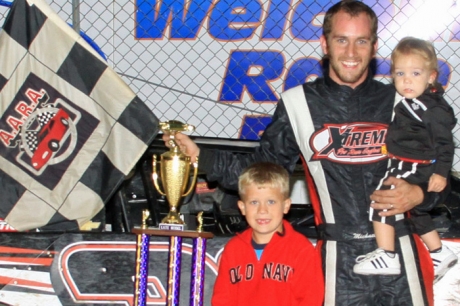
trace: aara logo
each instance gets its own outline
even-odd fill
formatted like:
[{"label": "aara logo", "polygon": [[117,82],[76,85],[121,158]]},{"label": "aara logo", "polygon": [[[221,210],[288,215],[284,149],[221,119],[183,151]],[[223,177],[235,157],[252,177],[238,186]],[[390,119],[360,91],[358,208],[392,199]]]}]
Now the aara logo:
[{"label": "aara logo", "polygon": [[76,125],[82,116],[77,110],[60,98],[50,101],[49,95],[45,90],[41,90],[38,99],[41,103],[29,114],[24,122],[21,126],[19,132],[20,137],[19,141],[21,149],[16,156],[16,161],[33,173],[39,175],[45,170],[47,166],[56,164],[62,162],[74,151],[77,140],[77,132]]},{"label": "aara logo", "polygon": [[4,109],[0,117],[0,155],[9,166],[10,171],[17,167],[24,171],[42,185],[52,191],[61,180],[70,167],[78,167],[81,149],[86,148],[88,139],[92,137],[101,120],[87,109],[95,110],[87,106],[93,105],[89,97],[75,95],[70,91],[64,91],[69,97],[63,94],[59,89],[34,74],[30,73],[16,92],[2,101]]},{"label": "aara logo", "polygon": [[382,154],[381,149],[384,143],[387,130],[386,124],[364,122],[362,123],[334,124],[325,124],[323,129],[316,132],[310,139],[310,145],[314,152],[312,160],[326,159],[340,163],[369,163],[387,158]]},{"label": "aara logo", "polygon": [[48,91],[42,88],[38,90],[29,87],[24,89],[24,94],[25,100],[20,100],[12,104],[5,116],[6,120],[2,124],[0,131],[0,140],[6,148],[17,150],[15,157],[15,161],[34,174],[39,175],[45,170],[48,165],[56,164],[63,161],[74,151],[77,140],[77,131],[76,124],[80,120],[81,116],[80,112],[62,99],[58,98],[51,99]]}]

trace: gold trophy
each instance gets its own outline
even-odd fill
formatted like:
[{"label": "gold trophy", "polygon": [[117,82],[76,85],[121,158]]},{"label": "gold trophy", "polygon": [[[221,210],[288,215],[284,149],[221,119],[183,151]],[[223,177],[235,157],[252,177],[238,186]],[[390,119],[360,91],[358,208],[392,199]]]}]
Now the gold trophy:
[{"label": "gold trophy", "polygon": [[157,165],[157,157],[153,154],[153,182],[155,187],[159,193],[167,198],[170,210],[167,216],[163,218],[160,224],[160,229],[177,230],[184,230],[185,225],[178,212],[181,198],[190,194],[194,187],[197,179],[198,167],[198,161],[193,162],[194,172],[192,181],[187,191],[186,190],[189,178],[191,162],[191,158],[182,153],[179,147],[175,141],[175,134],[179,132],[188,131],[193,131],[196,127],[175,120],[171,120],[166,122],[160,122],[160,129],[165,133],[171,134],[169,142],[171,149],[167,152],[161,154],[160,161],[160,178],[164,192],[160,187],[158,182]]}]

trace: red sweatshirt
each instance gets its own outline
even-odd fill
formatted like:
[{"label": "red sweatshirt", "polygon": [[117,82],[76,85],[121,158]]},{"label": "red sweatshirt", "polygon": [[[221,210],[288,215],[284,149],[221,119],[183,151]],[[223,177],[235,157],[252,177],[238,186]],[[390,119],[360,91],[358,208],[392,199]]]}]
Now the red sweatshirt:
[{"label": "red sweatshirt", "polygon": [[288,221],[283,220],[284,230],[284,235],[276,233],[265,247],[260,260],[258,260],[254,249],[251,244],[252,236],[252,229],[250,228],[232,238],[225,247],[220,261],[218,274],[214,288],[212,299],[212,306],[227,305],[274,305],[278,306],[293,305],[306,305],[311,306],[322,305],[324,293],[324,283],[319,254],[307,238],[294,230]]}]

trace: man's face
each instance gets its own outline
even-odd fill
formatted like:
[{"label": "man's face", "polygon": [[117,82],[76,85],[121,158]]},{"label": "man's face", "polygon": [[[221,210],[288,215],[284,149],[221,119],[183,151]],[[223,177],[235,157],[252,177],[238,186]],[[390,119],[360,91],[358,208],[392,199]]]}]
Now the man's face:
[{"label": "man's face", "polygon": [[329,56],[330,67],[329,68],[329,75],[335,82],[341,85],[346,85],[355,88],[366,79],[370,62],[374,55],[377,48],[377,43],[372,44],[371,39],[371,23],[369,17],[363,13],[353,18],[345,12],[339,12],[332,18],[332,30],[327,41],[323,35],[320,39],[323,52]]},{"label": "man's face", "polygon": [[276,232],[281,232],[283,216],[289,211],[291,200],[284,197],[279,188],[273,188],[268,185],[261,185],[251,184],[245,187],[245,191],[240,201],[238,201],[238,205],[242,213],[245,217],[248,223],[253,230],[253,238],[256,243],[263,244],[268,243]]},{"label": "man's face", "polygon": [[406,98],[411,99],[418,97],[423,93],[430,83],[434,82],[436,75],[436,71],[428,69],[426,61],[422,56],[417,54],[403,55],[401,54],[395,59],[394,64],[393,80],[398,93]]}]

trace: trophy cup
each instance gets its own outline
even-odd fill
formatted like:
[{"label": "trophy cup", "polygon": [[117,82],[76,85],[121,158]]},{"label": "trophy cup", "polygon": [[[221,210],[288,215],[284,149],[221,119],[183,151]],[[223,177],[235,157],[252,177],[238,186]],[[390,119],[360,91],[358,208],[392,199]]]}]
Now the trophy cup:
[{"label": "trophy cup", "polygon": [[183,154],[174,139],[176,133],[186,131],[193,131],[195,127],[175,120],[171,120],[166,122],[160,122],[160,129],[165,133],[170,134],[170,150],[160,155],[160,177],[162,186],[164,190],[161,190],[158,180],[157,167],[157,157],[153,154],[153,182],[155,187],[159,193],[167,198],[170,210],[166,217],[161,220],[160,229],[169,230],[184,230],[185,224],[179,215],[178,210],[181,199],[191,193],[196,183],[198,170],[198,162],[193,162],[194,172],[192,181],[187,191],[186,190],[189,179],[191,161],[190,157]]}]

